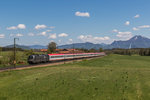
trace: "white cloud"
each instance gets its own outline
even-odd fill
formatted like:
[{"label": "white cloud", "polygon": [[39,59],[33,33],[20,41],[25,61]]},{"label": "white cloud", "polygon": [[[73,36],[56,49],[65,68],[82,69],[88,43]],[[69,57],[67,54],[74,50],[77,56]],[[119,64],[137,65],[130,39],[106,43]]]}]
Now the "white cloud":
[{"label": "white cloud", "polygon": [[125,25],[129,26],[127,25],[130,25],[130,23],[131,22],[127,21],[126,20]]},{"label": "white cloud", "polygon": [[47,31],[44,31],[40,33],[37,35],[46,36],[47,35]]},{"label": "white cloud", "polygon": [[18,34],[11,34],[8,36],[13,37],[11,36],[21,37],[24,35],[20,33],[16,33]]},{"label": "white cloud", "polygon": [[32,33],[28,33],[29,36],[34,36],[36,34]]},{"label": "white cloud", "polygon": [[15,26],[10,26],[12,27],[7,27],[7,30],[16,30],[18,28]]},{"label": "white cloud", "polygon": [[94,37],[91,35],[81,35],[77,38],[84,42],[88,42],[97,43],[107,42],[106,41],[110,40],[110,38],[106,36],[104,37]]},{"label": "white cloud", "polygon": [[147,28],[150,28],[150,25],[144,25],[142,26],[137,27],[141,29]]},{"label": "white cloud", "polygon": [[51,30],[47,30],[45,31],[44,31],[38,34],[39,35],[46,36],[47,34],[47,32],[51,32]]},{"label": "white cloud", "polygon": [[86,37],[84,35],[80,35],[78,38],[82,40]]},{"label": "white cloud", "polygon": [[0,38],[4,38],[6,36],[4,34],[0,34]]},{"label": "white cloud", "polygon": [[65,33],[62,33],[57,36],[59,37],[67,37],[69,35]]},{"label": "white cloud", "polygon": [[51,32],[53,30],[46,30],[46,32]]},{"label": "white cloud", "polygon": [[114,29],[111,31],[117,33],[119,31],[116,29]]},{"label": "white cloud", "polygon": [[26,28],[25,24],[18,24],[17,26],[13,26],[5,28],[8,30],[12,30],[21,29],[26,29]]},{"label": "white cloud", "polygon": [[45,31],[41,33],[41,35],[46,36],[46,32]]},{"label": "white cloud", "polygon": [[133,17],[135,18],[139,18],[141,16],[138,14]]},{"label": "white cloud", "polygon": [[79,11],[75,12],[76,17],[77,16],[84,17],[90,17],[90,16],[89,12],[80,12]]},{"label": "white cloud", "polygon": [[107,37],[94,37],[95,40],[109,40],[110,38],[106,36]]},{"label": "white cloud", "polygon": [[142,29],[150,28],[150,25],[141,25],[143,26],[133,27],[134,32],[135,31]]},{"label": "white cloud", "polygon": [[50,34],[49,37],[49,39],[56,39],[57,37],[55,32],[54,34]]},{"label": "white cloud", "polygon": [[22,37],[24,35],[19,33],[15,35],[18,37]]},{"label": "white cloud", "polygon": [[69,42],[73,42],[73,39],[69,39]]},{"label": "white cloud", "polygon": [[44,25],[39,25],[39,24],[35,26],[35,29],[43,29],[47,28],[47,26],[43,24]]},{"label": "white cloud", "polygon": [[[132,32],[127,31],[125,32],[121,32],[115,29],[112,31],[118,34],[116,36],[124,40],[128,39],[132,37]],[[133,29],[134,30],[136,30],[135,26]]]},{"label": "white cloud", "polygon": [[135,31],[139,30],[139,28],[133,27],[132,29]]},{"label": "white cloud", "polygon": [[17,28],[20,29],[25,29],[26,28],[25,24],[18,24]]},{"label": "white cloud", "polygon": [[128,32],[118,32],[118,34],[116,36],[124,40],[130,39],[132,36],[132,32],[126,31]]}]

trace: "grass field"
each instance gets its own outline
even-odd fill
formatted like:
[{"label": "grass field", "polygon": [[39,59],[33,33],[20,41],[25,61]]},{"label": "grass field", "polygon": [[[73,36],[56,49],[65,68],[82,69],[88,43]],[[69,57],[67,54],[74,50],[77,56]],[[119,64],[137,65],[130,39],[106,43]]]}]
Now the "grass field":
[{"label": "grass field", "polygon": [[91,60],[85,60],[81,62],[76,62],[73,64],[66,64],[41,68],[35,68],[23,70],[14,71],[0,72],[0,100],[150,100],[150,57],[146,56],[128,56],[114,55],[110,55],[103,58],[99,58]]}]

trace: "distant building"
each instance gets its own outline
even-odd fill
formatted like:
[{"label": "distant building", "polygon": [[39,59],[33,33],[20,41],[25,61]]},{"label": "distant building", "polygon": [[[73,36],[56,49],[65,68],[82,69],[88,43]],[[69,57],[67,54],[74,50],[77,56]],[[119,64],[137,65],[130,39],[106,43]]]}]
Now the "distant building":
[{"label": "distant building", "polygon": [[47,49],[40,49],[41,52],[47,52]]},{"label": "distant building", "polygon": [[56,49],[56,52],[59,53],[67,54],[68,53],[82,53],[84,52],[76,49]]},{"label": "distant building", "polygon": [[[56,49],[56,53],[62,54],[75,53],[83,53],[83,51],[75,49]],[[47,49],[40,49],[41,52],[47,52]]]}]

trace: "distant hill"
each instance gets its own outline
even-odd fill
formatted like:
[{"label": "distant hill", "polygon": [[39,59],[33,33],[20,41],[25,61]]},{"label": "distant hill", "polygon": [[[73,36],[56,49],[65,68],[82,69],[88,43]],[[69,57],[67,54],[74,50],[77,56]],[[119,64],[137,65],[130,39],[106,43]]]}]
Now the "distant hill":
[{"label": "distant hill", "polygon": [[47,49],[47,46],[37,45],[32,45],[28,47],[31,49]]},{"label": "distant hill", "polygon": [[[30,49],[28,46],[20,45],[16,44],[16,48],[27,49],[27,50]],[[7,45],[9,46],[5,46],[5,48],[13,48],[15,46],[13,45]]]},{"label": "distant hill", "polygon": [[[37,45],[33,45],[29,46],[21,45],[16,44],[16,48],[27,49],[25,50],[34,49],[47,49],[47,46]],[[9,45],[4,47],[8,48],[13,48],[15,46],[13,45]]]},{"label": "distant hill", "polygon": [[[141,35],[137,35],[128,40],[124,41],[115,41],[110,44],[106,44],[102,43],[100,44],[96,44],[88,42],[84,43],[77,43],[64,45],[58,46],[59,49],[68,48],[78,48],[93,49],[91,48],[97,49],[101,48],[105,49],[120,48],[126,49],[133,48],[150,48],[150,39],[142,36]],[[17,48],[28,49],[47,49],[47,46],[37,45],[26,46],[22,45],[16,45]],[[9,48],[11,48],[14,46],[12,45],[10,45],[5,47]]]},{"label": "distant hill", "polygon": [[93,49],[105,48],[106,45],[104,44],[95,44],[88,42],[84,43],[78,43],[70,44],[59,46],[57,47],[61,49],[65,48],[69,49],[70,48],[81,48],[90,49],[95,48]]},{"label": "distant hill", "polygon": [[[114,41],[113,43],[109,44],[103,44],[105,43],[99,44],[95,44],[87,42],[85,43],[76,43],[74,44],[74,48],[83,48],[90,49],[92,48],[97,49],[101,48],[105,49],[120,48],[126,49],[131,48],[150,48],[150,39],[139,35],[137,35],[128,40],[124,41]],[[67,44],[69,45],[64,45],[57,47],[60,48],[73,48],[73,44]]]},{"label": "distant hill", "polygon": [[139,35],[137,35],[135,36],[130,39],[126,41],[114,41],[111,45],[112,48],[126,48],[124,49],[133,48],[150,48],[150,39]]}]

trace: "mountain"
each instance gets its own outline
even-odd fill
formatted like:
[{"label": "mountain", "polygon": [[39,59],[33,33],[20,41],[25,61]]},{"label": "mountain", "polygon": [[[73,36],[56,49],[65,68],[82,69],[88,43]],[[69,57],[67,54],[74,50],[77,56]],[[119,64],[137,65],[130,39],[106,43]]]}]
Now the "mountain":
[{"label": "mountain", "polygon": [[[141,35],[137,35],[128,40],[124,41],[114,41],[113,43],[109,44],[103,44],[105,43],[99,44],[94,44],[89,42],[83,43],[76,43],[74,44],[74,48],[81,48],[90,49],[92,48],[97,49],[101,48],[106,49],[121,48],[125,49],[134,48],[150,48],[150,39],[142,36]],[[57,47],[60,48],[73,48],[73,44],[67,44],[69,45],[64,45]]]},{"label": "mountain", "polygon": [[28,47],[31,49],[47,49],[47,46],[37,45],[32,45]]},{"label": "mountain", "polygon": [[[110,44],[106,44],[102,43],[100,44],[96,44],[88,42],[84,43],[77,43],[64,45],[58,46],[59,49],[68,48],[78,48],[93,49],[91,48],[97,49],[101,48],[105,49],[120,48],[126,49],[133,48],[150,48],[150,39],[142,36],[141,35],[137,35],[128,40],[124,41],[114,41],[114,42]],[[16,45],[17,48],[28,49],[47,49],[47,46],[37,45],[26,46],[22,45]],[[5,47],[9,48],[11,48],[14,46],[12,45],[10,45]]]},{"label": "mountain", "polygon": [[122,48],[126,49],[133,48],[150,48],[150,39],[139,35],[137,35],[135,36],[130,39],[126,41],[114,41],[111,45],[112,48]]},{"label": "mountain", "polygon": [[[21,45],[16,44],[16,48],[27,49],[27,50],[32,49],[47,49],[47,46],[37,45],[33,45],[29,46]],[[13,45],[9,45],[4,47],[8,48],[13,48],[15,46]]]},{"label": "mountain", "polygon": [[[27,50],[30,49],[28,46],[20,45],[16,44],[16,48],[27,49]],[[13,45],[9,45],[4,47],[8,48],[13,48],[15,46]]]},{"label": "mountain", "polygon": [[90,49],[95,48],[93,49],[106,48],[104,47],[108,45],[104,44],[95,44],[88,42],[84,43],[77,43],[64,45],[58,46],[59,49],[68,48],[66,49],[71,48],[81,48]]}]

